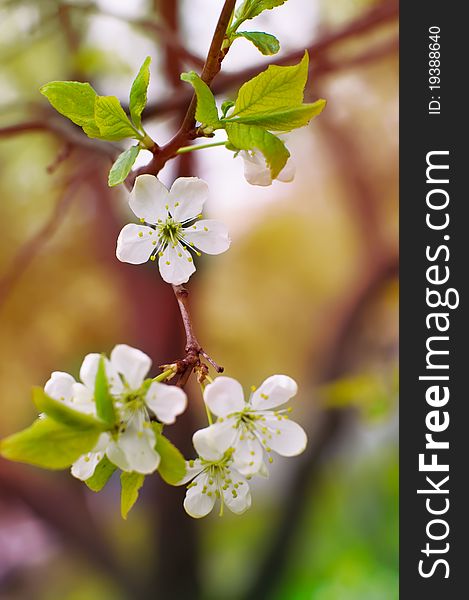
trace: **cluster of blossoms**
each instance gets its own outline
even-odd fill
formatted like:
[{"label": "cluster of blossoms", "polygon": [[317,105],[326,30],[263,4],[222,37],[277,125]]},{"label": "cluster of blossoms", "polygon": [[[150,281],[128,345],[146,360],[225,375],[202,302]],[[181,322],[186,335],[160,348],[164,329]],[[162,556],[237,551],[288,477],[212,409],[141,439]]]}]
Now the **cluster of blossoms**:
[{"label": "cluster of blossoms", "polygon": [[[117,345],[112,351],[109,359],[105,358],[105,368],[110,392],[117,415],[116,426],[113,431],[102,433],[95,448],[87,454],[79,458],[72,466],[72,474],[79,479],[84,481],[92,477],[97,466],[104,456],[122,471],[146,474],[152,473],[159,467],[160,458],[156,445],[155,434],[151,426],[151,419],[156,418],[160,423],[172,424],[185,409],[187,404],[187,397],[182,389],[145,378],[151,367],[152,361],[148,356],[139,350],[126,345]],[[71,408],[84,413],[96,416],[96,405],[94,399],[95,384],[101,355],[92,353],[86,356],[80,370],[81,382],[77,382],[71,375],[63,372],[54,372],[44,388],[46,393],[52,398],[63,402]]]},{"label": "cluster of blossoms", "polygon": [[[209,413],[218,416],[218,421],[194,433],[193,442],[199,458],[186,462],[186,472],[179,485],[189,483],[184,505],[188,514],[196,518],[207,516],[219,498],[222,512],[225,505],[234,513],[241,514],[252,505],[248,480],[255,475],[267,476],[265,457],[274,451],[283,456],[293,456],[302,452],[306,445],[306,434],[299,425],[289,420],[288,409],[275,410],[296,394],[297,386],[291,378],[283,375],[270,376],[245,402],[241,383],[229,377],[218,377],[204,388],[204,399]],[[183,390],[175,386],[145,378],[151,367],[151,359],[140,350],[121,344],[114,347],[109,359],[105,358],[105,368],[109,389],[117,415],[116,426],[111,430],[101,434],[94,448],[74,462],[71,469],[73,476],[83,481],[89,480],[104,457],[122,471],[149,475],[158,469],[160,457],[152,420],[165,425],[173,424],[186,407],[187,397]],[[100,354],[88,354],[82,363],[79,382],[66,372],[53,372],[44,389],[47,395],[77,411],[96,417],[94,393],[100,359]]]},{"label": "cluster of blossoms", "polygon": [[204,388],[204,400],[209,411],[218,417],[216,423],[196,432],[193,437],[193,444],[200,458],[187,462],[187,473],[181,484],[190,481],[184,504],[186,511],[193,517],[203,517],[211,511],[219,498],[222,512],[225,504],[233,513],[241,514],[251,506],[251,498],[248,481],[254,475],[268,476],[265,457],[272,463],[271,451],[287,457],[298,455],[305,449],[307,441],[305,431],[288,417],[289,408],[277,409],[297,394],[297,385],[293,379],[284,375],[273,375],[265,380],[258,389],[254,389],[249,399],[245,401],[242,386],[236,379],[220,376]]}]

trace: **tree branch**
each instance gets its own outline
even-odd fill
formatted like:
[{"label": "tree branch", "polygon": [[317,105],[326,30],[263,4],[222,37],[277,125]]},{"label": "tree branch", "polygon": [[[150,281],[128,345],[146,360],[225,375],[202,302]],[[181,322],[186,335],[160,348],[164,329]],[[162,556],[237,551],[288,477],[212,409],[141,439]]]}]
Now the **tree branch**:
[{"label": "tree branch", "polygon": [[[131,188],[136,177],[142,174],[150,174],[157,175],[169,159],[176,155],[177,150],[196,137],[194,130],[195,125],[196,95],[193,94],[185,116],[179,129],[174,136],[166,145],[156,148],[153,158],[148,164],[133,172],[128,178],[126,183]],[[204,82],[210,85],[212,81],[219,71],[225,54],[222,50],[222,47],[226,32],[237,0],[225,0],[211,43],[201,76]]]}]

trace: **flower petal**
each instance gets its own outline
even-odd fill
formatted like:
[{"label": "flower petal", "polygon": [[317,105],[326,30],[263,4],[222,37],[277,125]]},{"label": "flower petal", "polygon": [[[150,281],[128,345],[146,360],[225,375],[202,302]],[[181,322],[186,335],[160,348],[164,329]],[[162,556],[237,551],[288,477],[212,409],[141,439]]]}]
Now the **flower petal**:
[{"label": "flower petal", "polygon": [[185,499],[183,504],[186,511],[192,518],[200,518],[206,516],[214,507],[216,496],[213,492],[207,493],[207,490],[203,492],[208,483],[208,476],[204,473],[197,476],[187,491]]},{"label": "flower petal", "polygon": [[181,245],[179,244],[175,247],[168,245],[159,259],[159,269],[163,280],[170,284],[179,285],[187,282],[196,269],[192,257],[188,251],[183,249]]},{"label": "flower petal", "polygon": [[186,461],[186,472],[184,476],[176,485],[182,485],[190,481],[194,478],[200,473],[204,470],[204,467],[199,459],[196,459],[192,461]]},{"label": "flower petal", "polygon": [[[95,381],[101,355],[97,353],[93,353],[86,355],[80,369],[80,378],[90,392],[90,393],[94,398]],[[104,357],[105,369],[110,391],[113,394],[117,394],[122,391],[123,387],[120,377],[109,360]],[[85,401],[84,391],[75,389],[75,390],[80,396],[81,401]]]},{"label": "flower petal", "polygon": [[136,414],[129,422],[124,432],[118,436],[117,442],[111,442],[106,451],[109,460],[124,471],[133,471],[144,474],[149,474],[154,472],[158,468],[160,461],[160,457],[154,448],[155,444],[155,435],[151,428],[143,426],[144,420],[140,414]]},{"label": "flower petal", "polygon": [[160,220],[163,221],[167,218],[167,211],[166,206],[168,202],[169,194],[168,190],[158,178],[152,175],[144,174],[137,177],[134,187],[130,195],[129,204],[131,209],[138,218],[143,219],[148,223],[155,224]]},{"label": "flower petal", "polygon": [[178,387],[157,382],[153,382],[149,388],[145,398],[145,403],[161,422],[167,424],[171,424],[175,422],[176,416],[183,413],[187,405],[187,397],[184,391]]},{"label": "flower petal", "polygon": [[174,219],[180,223],[185,221],[195,219],[202,212],[203,206],[208,197],[209,190],[206,182],[196,177],[183,177],[176,179],[171,188],[169,203],[170,211]]},{"label": "flower petal", "polygon": [[130,388],[136,391],[142,384],[144,379],[151,367],[152,361],[150,357],[138,349],[129,346],[125,344],[118,344],[113,349],[110,356],[110,362],[114,371],[123,375]]},{"label": "flower petal", "polygon": [[68,404],[72,401],[73,395],[73,385],[76,383],[74,378],[70,374],[63,372],[56,372],[58,371],[52,373],[50,378],[45,385],[44,390],[47,395],[56,400],[61,400]]},{"label": "flower petal", "polygon": [[141,264],[149,260],[150,256],[156,247],[157,237],[155,230],[144,225],[128,224],[123,227],[117,239],[116,256],[122,262],[126,262],[132,264]]},{"label": "flower petal", "polygon": [[303,452],[307,444],[307,436],[304,430],[301,426],[284,416],[276,417],[267,417],[262,423],[268,430],[269,434],[266,436],[264,435],[262,439],[266,441],[266,446],[283,456],[289,457],[298,455]]},{"label": "flower petal", "polygon": [[207,441],[210,447],[222,455],[231,447],[235,447],[238,434],[239,433],[236,427],[237,420],[233,417],[227,417],[218,421],[209,427],[205,428]]},{"label": "flower petal", "polygon": [[196,431],[193,436],[192,439],[194,447],[201,458],[208,461],[219,461],[223,457],[224,451],[220,451],[214,444],[213,439],[211,436],[212,432],[209,427]]},{"label": "flower petal", "polygon": [[284,375],[274,375],[267,378],[252,395],[250,402],[253,408],[257,410],[267,410],[282,405],[297,393],[298,388],[296,383],[291,377]]},{"label": "flower petal", "polygon": [[251,153],[247,151],[242,151],[239,153],[242,157],[244,162],[244,176],[248,183],[252,185],[264,186],[268,186],[272,184],[272,178],[270,169],[267,164],[263,155],[259,152],[255,152]]},{"label": "flower petal", "polygon": [[226,490],[222,490],[224,501],[230,510],[236,514],[241,514],[251,507],[251,496],[249,486],[247,480],[233,469],[231,469],[230,477],[233,483]]},{"label": "flower petal", "polygon": [[207,385],[204,391],[204,399],[211,412],[220,417],[224,417],[232,413],[239,412],[243,410],[245,406],[243,389],[240,383],[236,380],[229,377],[222,376],[216,378],[213,382]]},{"label": "flower petal", "polygon": [[221,221],[211,220],[202,220],[197,222],[193,225],[184,229],[184,240],[185,240],[203,252],[208,254],[215,255],[225,252],[230,247],[231,241],[229,237],[227,227]]},{"label": "flower petal", "polygon": [[277,177],[277,181],[278,180],[285,183],[289,183],[293,181],[295,176],[296,170],[293,160],[290,157],[282,170]]},{"label": "flower petal", "polygon": [[96,414],[96,406],[94,400],[94,395],[90,389],[81,383],[74,383],[73,388],[73,397],[71,401],[71,407],[74,409],[87,414]]},{"label": "flower petal", "polygon": [[108,444],[109,444],[110,438],[108,434],[102,434],[99,439],[98,442],[93,451],[82,456],[72,465],[71,472],[73,476],[80,480],[84,481],[92,477],[97,466],[104,456],[104,453]]},{"label": "flower petal", "polygon": [[246,475],[253,475],[258,473],[262,467],[264,454],[262,446],[258,439],[250,433],[244,433],[242,436],[238,437],[235,447],[235,451],[233,455],[234,464],[239,473]]}]

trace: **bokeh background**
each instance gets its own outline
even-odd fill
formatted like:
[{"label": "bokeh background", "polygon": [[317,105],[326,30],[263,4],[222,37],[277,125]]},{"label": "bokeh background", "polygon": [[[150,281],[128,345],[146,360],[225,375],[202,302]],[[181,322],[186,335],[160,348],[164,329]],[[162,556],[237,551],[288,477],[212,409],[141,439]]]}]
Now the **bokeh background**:
[{"label": "bokeh background", "polygon": [[[277,600],[391,600],[397,598],[398,533],[397,424],[397,3],[392,0],[292,0],[247,24],[247,28],[275,33],[283,45],[279,57],[263,57],[243,39],[235,43],[214,86],[218,99],[234,98],[239,85],[271,61],[291,65],[309,47],[311,67],[307,99],[327,98],[327,109],[310,126],[290,134],[287,141],[298,169],[294,183],[255,189],[244,181],[241,161],[221,147],[188,154],[167,166],[160,176],[169,185],[176,176],[194,174],[207,179],[212,193],[206,214],[226,221],[234,241],[229,253],[201,260],[189,288],[198,337],[211,355],[248,388],[273,373],[288,373],[300,383],[293,416],[309,433],[309,447],[300,459],[275,459],[270,478],[253,484],[253,508],[242,517],[214,515],[196,523],[182,511],[183,490],[162,485],[157,475],[147,479],[139,502],[126,523],[120,519],[118,477],[97,495],[65,473],[50,473],[0,460],[0,598],[11,600],[126,600],[130,599]],[[108,189],[106,176],[117,146],[87,139],[79,130],[51,110],[37,89],[49,80],[90,80],[99,93],[117,95],[125,105],[132,79],[147,54],[154,58],[145,125],[156,141],[165,142],[177,128],[191,94],[178,77],[182,70],[201,69],[222,0],[105,0],[64,2],[57,0],[0,0],[0,437],[25,427],[36,417],[29,390],[44,383],[53,369],[77,374],[83,355],[92,351],[107,351],[123,341],[150,353],[155,367],[183,355],[183,332],[171,287],[162,283],[154,264],[136,267],[115,260],[115,239],[121,226],[132,219],[123,189]],[[189,410],[167,434],[192,458],[191,431],[205,424],[201,396],[194,386]]]}]

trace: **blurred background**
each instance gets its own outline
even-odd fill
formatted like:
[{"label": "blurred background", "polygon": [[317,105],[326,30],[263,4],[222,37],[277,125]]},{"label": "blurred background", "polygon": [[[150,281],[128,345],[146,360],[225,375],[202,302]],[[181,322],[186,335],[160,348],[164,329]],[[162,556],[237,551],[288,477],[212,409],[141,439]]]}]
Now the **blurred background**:
[{"label": "blurred background", "polygon": [[[282,49],[277,57],[263,57],[244,40],[236,40],[213,87],[218,100],[234,99],[239,85],[271,63],[293,64],[308,47],[312,64],[306,99],[327,98],[327,110],[308,127],[295,131],[286,139],[297,168],[295,183],[259,188],[244,182],[242,160],[221,147],[190,153],[166,166],[160,177],[169,185],[179,175],[199,175],[208,181],[212,195],[205,214],[227,222],[233,241],[230,251],[216,258],[198,259],[198,274],[189,281],[190,299],[198,337],[208,352],[247,388],[274,373],[288,373],[300,383],[292,417],[308,431],[310,445],[298,459],[275,459],[269,479],[253,483],[253,507],[242,518],[227,514],[194,521],[182,509],[183,490],[162,485],[157,474],[146,481],[139,501],[126,523],[120,518],[118,477],[97,495],[66,473],[51,473],[0,460],[0,598],[10,600],[126,600],[130,599],[273,600],[391,600],[397,598],[398,535],[397,420],[397,3],[393,0],[291,0],[246,24],[246,29],[268,31],[280,38]],[[132,220],[124,188],[108,189],[106,176],[119,145],[88,140],[79,129],[51,110],[38,88],[51,80],[89,80],[99,93],[117,95],[125,105],[132,80],[147,54],[153,59],[145,126],[154,139],[163,144],[177,128],[190,98],[190,88],[179,80],[180,71],[201,68],[221,6],[221,0],[76,0],[0,0],[0,437],[28,426],[37,414],[29,397],[32,385],[43,385],[53,369],[77,374],[87,352],[108,351],[121,342],[137,346],[153,357],[154,368],[183,355],[184,337],[175,299],[153,264],[137,267],[115,260],[116,235],[123,224]],[[205,425],[202,398],[194,386],[189,409],[167,433],[190,459],[193,455],[190,437],[195,428]]]}]

